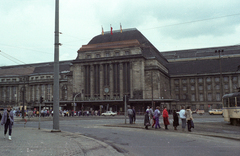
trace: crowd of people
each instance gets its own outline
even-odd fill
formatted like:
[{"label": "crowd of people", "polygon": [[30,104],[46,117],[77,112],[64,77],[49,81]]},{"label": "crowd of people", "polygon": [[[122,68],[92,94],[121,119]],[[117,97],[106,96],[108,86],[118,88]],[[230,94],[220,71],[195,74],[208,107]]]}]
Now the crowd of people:
[{"label": "crowd of people", "polygon": [[[181,119],[182,125],[182,131],[185,131],[186,126],[186,122],[187,124],[188,131],[191,132],[191,128],[194,128],[192,113],[190,106],[189,105],[185,111],[184,107],[183,106],[178,114],[175,109],[174,111],[173,109],[173,124],[174,130],[177,130],[177,126],[179,126],[179,118]],[[145,129],[148,129],[148,126],[150,126],[153,128],[158,129],[156,128],[161,128],[159,120],[160,115],[161,116],[160,108],[161,107],[157,106],[154,112],[152,108],[148,106],[145,113],[144,122]],[[165,127],[165,130],[168,130],[168,125],[170,125],[169,119],[169,115],[168,111],[166,107],[165,106],[162,112],[163,122],[163,123]],[[130,117],[129,118],[130,120]],[[131,121],[130,122],[131,124]]]}]

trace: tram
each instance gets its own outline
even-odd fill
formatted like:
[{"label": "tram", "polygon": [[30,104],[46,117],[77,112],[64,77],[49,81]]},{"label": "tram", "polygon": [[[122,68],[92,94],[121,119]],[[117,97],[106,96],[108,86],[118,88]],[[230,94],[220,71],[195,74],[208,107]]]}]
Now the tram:
[{"label": "tram", "polygon": [[222,99],[223,103],[223,114],[224,120],[230,122],[231,124],[237,126],[235,125],[240,125],[240,90],[239,88],[239,92],[227,94],[224,95]]}]

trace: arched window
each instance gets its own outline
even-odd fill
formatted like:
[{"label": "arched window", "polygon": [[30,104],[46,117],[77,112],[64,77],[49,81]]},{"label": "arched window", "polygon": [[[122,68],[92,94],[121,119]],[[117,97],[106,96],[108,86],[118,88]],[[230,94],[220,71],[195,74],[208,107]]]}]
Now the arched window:
[{"label": "arched window", "polygon": [[62,88],[62,98],[63,100],[67,100],[67,86],[65,84]]}]

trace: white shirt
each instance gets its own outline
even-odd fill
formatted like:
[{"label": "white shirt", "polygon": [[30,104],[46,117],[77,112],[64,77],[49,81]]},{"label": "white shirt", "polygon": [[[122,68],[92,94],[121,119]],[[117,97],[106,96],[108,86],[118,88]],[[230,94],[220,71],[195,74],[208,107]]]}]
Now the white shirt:
[{"label": "white shirt", "polygon": [[185,112],[184,108],[183,110],[182,108],[179,113],[181,119],[186,119]]}]

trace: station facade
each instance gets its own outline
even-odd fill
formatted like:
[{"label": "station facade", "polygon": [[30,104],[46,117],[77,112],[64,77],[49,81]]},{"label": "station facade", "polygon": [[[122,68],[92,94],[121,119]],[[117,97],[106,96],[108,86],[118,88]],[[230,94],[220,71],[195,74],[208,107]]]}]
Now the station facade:
[{"label": "station facade", "polygon": [[[200,109],[221,108],[221,98],[223,94],[237,91],[237,87],[240,86],[240,46],[232,46],[208,48],[176,51],[160,52],[136,29],[127,29],[120,32],[106,33],[102,35],[95,36],[87,45],[83,45],[77,52],[77,56],[76,60],[60,61],[60,105],[62,109],[73,109],[75,104],[77,110],[83,109],[87,110],[91,109],[104,111],[109,110],[123,112],[124,107],[123,100],[124,95],[129,97],[128,105],[134,106],[137,112],[144,112],[147,106],[159,107],[167,106],[169,110],[180,109],[180,106],[191,106],[193,110]],[[44,100],[43,106],[52,107],[53,87],[53,62],[47,63],[43,63],[15,66],[8,66],[0,67],[0,108],[10,104],[14,107],[18,107],[24,104],[30,109],[37,108],[41,96]]]}]

